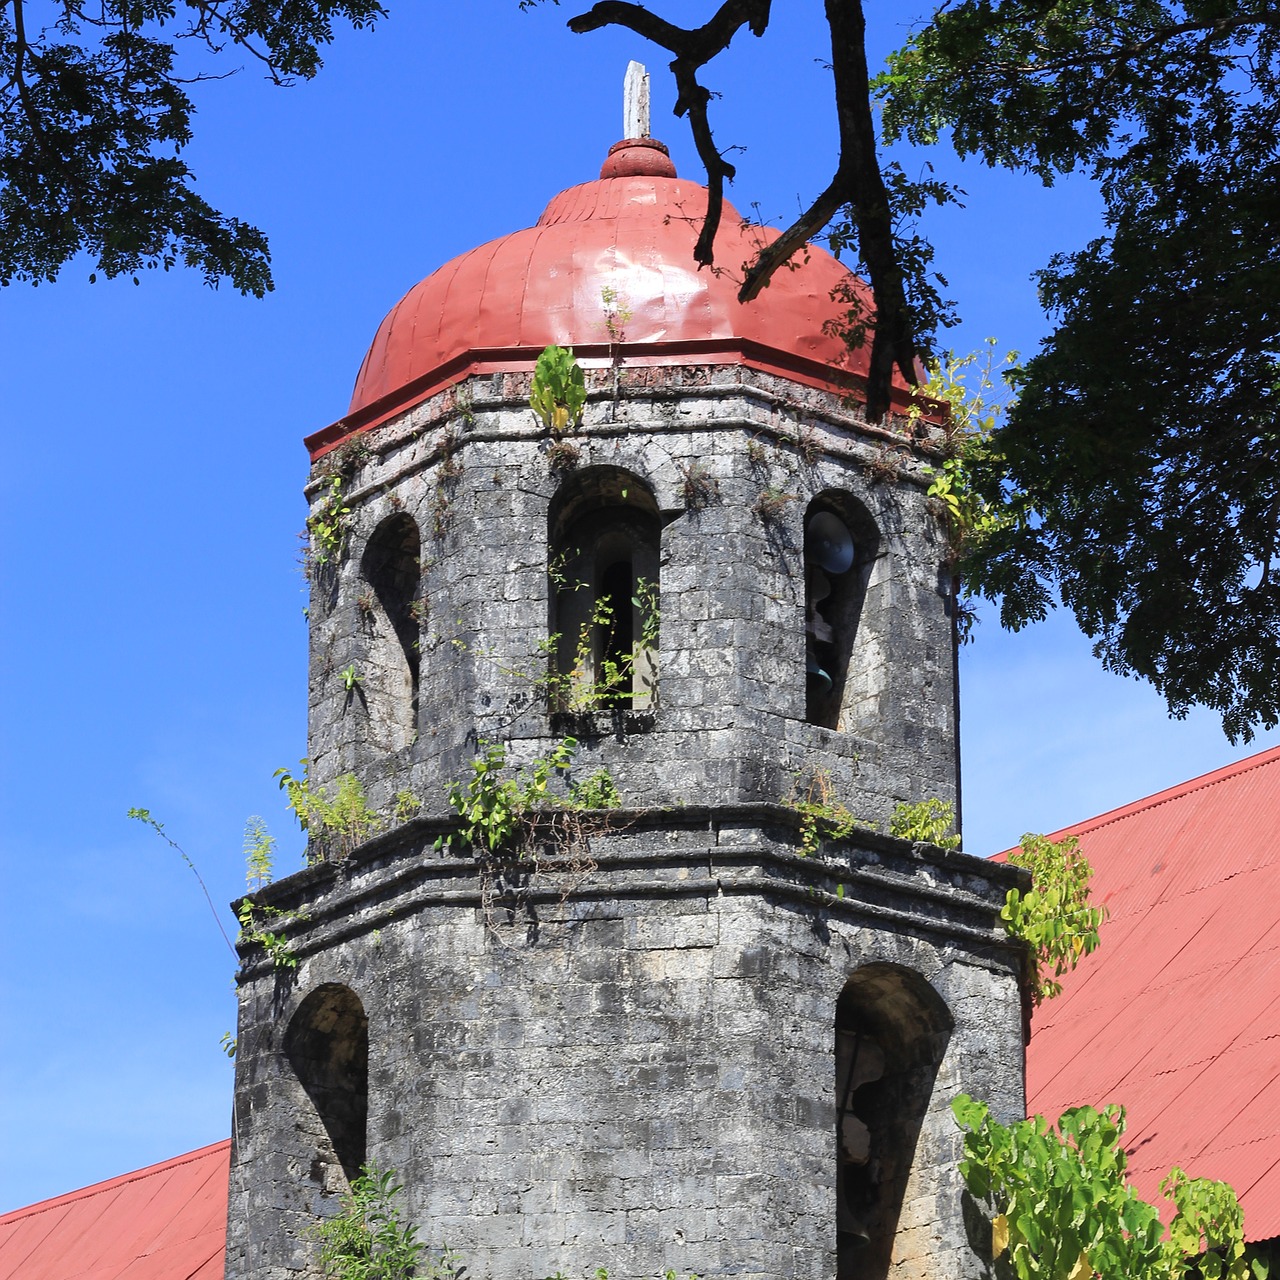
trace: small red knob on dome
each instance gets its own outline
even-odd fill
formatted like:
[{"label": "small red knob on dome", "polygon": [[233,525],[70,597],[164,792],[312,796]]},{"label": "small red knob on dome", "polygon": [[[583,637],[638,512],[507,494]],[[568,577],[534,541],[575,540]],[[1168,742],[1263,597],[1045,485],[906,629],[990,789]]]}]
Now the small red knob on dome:
[{"label": "small red knob on dome", "polygon": [[613,144],[599,174],[601,179],[643,176],[676,178],[677,174],[667,148],[661,141],[647,137],[625,139]]}]

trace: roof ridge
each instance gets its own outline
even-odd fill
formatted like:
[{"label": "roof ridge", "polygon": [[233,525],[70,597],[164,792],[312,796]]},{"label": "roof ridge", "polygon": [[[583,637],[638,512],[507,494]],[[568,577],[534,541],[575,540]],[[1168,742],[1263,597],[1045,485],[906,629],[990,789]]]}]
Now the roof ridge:
[{"label": "roof ridge", "polygon": [[[1280,746],[1275,746],[1199,775],[1136,800],[1048,833],[1048,838],[1052,839],[1094,831],[1134,815],[1163,805],[1273,763],[1280,762]],[[1013,852],[1020,850],[1020,844],[1016,844],[989,856],[997,859],[1006,858]]]},{"label": "roof ridge", "polygon": [[231,1140],[227,1138],[183,1154],[70,1191],[0,1215],[0,1227],[19,1219],[32,1217],[145,1178],[153,1176],[199,1159],[206,1158],[222,1148],[229,1148]]}]

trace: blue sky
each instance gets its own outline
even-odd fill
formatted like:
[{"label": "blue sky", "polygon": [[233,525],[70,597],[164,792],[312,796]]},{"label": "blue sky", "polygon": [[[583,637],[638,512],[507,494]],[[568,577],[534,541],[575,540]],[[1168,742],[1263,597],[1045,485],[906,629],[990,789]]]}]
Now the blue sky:
[{"label": "blue sky", "polygon": [[[55,286],[11,286],[0,300],[0,410],[8,446],[2,529],[4,699],[0,705],[0,777],[6,912],[0,1010],[6,1029],[0,1061],[0,1212],[223,1138],[229,1129],[231,1069],[217,1042],[234,1024],[233,965],[189,869],[155,836],[124,817],[129,806],[148,806],[196,861],[220,906],[242,891],[244,819],[260,813],[280,838],[279,874],[300,866],[301,845],[270,774],[305,754],[305,587],[296,567],[306,457],[300,438],[343,414],[362,355],[385,311],[417,280],[460,251],[533,221],[555,191],[592,177],[621,127],[621,77],[630,56],[653,69],[654,125],[685,176],[698,172],[661,58],[624,32],[571,37],[561,22],[574,8],[519,13],[514,0],[416,6],[392,2],[393,18],[372,33],[342,35],[317,81],[281,92],[253,71],[203,87],[189,160],[212,203],[260,225],[272,236],[277,292],[259,303],[177,272],[89,286],[89,263],[74,263]],[[983,853],[1126,802],[1280,740],[1276,734],[1233,749],[1210,714],[1172,723],[1150,688],[1103,673],[1069,619],[1061,617],[1014,637],[987,621],[962,657],[966,848]],[[962,351],[994,335],[1002,346],[1031,351],[1045,328],[1029,274],[1055,250],[1082,244],[1096,229],[1097,201],[1082,181],[1046,191],[1033,181],[939,158],[968,197],[929,225],[966,323],[950,339]],[[775,29],[710,71],[720,144],[743,143],[733,203],[783,220],[827,181],[834,133],[815,4],[776,5]],[[901,41],[905,25],[881,25],[872,36],[884,49]],[[691,22],[705,4],[671,3],[672,19]]]}]

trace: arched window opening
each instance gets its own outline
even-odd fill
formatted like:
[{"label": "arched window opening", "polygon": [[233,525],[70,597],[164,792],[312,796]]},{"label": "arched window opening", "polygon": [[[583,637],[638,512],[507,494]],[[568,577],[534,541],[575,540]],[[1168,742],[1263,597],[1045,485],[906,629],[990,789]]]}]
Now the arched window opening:
[{"label": "arched window opening", "polygon": [[849,494],[827,492],[814,499],[806,512],[804,537],[806,661],[806,720],[833,729],[842,728],[841,717],[847,681],[870,571],[879,540],[874,523],[864,509]]},{"label": "arched window opening", "polygon": [[323,984],[306,997],[289,1023],[284,1040],[285,1054],[314,1109],[297,1120],[298,1129],[314,1139],[314,1154],[310,1172],[314,1181],[332,1191],[338,1171],[348,1183],[358,1176],[365,1159],[368,1098],[368,1020],[359,998],[350,989],[339,984]]},{"label": "arched window opening", "polygon": [[885,1280],[892,1260],[894,1238],[914,1158],[918,1135],[932,1096],[934,1081],[954,1023],[943,1001],[918,973],[889,964],[872,964],[859,969],[846,983],[837,1003],[835,1027],[836,1171],[837,1280]]},{"label": "arched window opening", "polygon": [[616,468],[593,468],[573,476],[553,504],[549,521],[550,631],[552,635],[552,711],[583,712],[599,709],[648,710],[654,703],[657,675],[657,626],[660,517],[651,491],[638,477]]},{"label": "arched window opening", "polygon": [[365,696],[369,701],[370,720],[391,750],[408,744],[417,728],[420,673],[421,602],[420,597],[420,535],[415,521],[403,512],[382,521],[369,540],[360,566],[367,588],[358,600],[362,623],[370,640],[366,672],[362,673]]}]

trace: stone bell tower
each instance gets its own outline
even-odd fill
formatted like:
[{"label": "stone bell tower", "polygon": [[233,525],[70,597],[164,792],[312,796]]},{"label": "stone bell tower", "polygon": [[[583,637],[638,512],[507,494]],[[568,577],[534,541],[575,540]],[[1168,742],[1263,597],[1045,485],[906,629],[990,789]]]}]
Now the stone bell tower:
[{"label": "stone bell tower", "polygon": [[[382,825],[312,842],[313,866],[265,890],[262,901],[302,916],[283,927],[299,964],[280,969],[256,946],[243,946],[227,1276],[255,1280],[315,1273],[308,1233],[366,1161],[396,1172],[421,1239],[460,1251],[474,1280],[532,1280],[555,1273],[639,1280],[669,1267],[705,1277],[971,1277],[983,1270],[966,1232],[950,1098],[968,1091],[1008,1118],[1022,1114],[1021,954],[1004,937],[996,913],[1021,872],[883,834],[897,801],[956,797],[954,641],[944,539],[926,496],[934,428],[907,429],[905,387],[894,388],[895,417],[873,427],[858,408],[866,361],[831,335],[835,290],[862,288],[819,249],[751,306],[739,305],[732,280],[691,262],[707,192],[682,178],[637,113],[596,179],[559,193],[537,223],[450,261],[406,294],[383,322],[362,365],[347,416],[311,437],[313,533],[309,781],[330,796],[357,779]],[[579,744],[563,788],[608,769],[622,807],[545,825],[524,848],[490,854],[437,841],[457,828],[445,794],[490,742],[503,744],[512,769],[546,756],[568,735]],[[582,421],[549,427],[529,409],[533,366],[548,343],[572,349],[586,377]],[[747,228],[726,208],[716,260],[735,267],[773,232]],[[863,825],[813,829],[795,804],[842,803]]]}]

